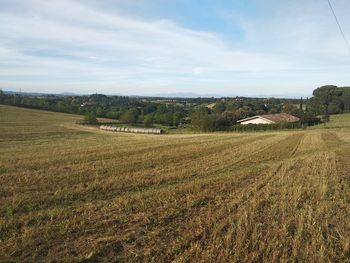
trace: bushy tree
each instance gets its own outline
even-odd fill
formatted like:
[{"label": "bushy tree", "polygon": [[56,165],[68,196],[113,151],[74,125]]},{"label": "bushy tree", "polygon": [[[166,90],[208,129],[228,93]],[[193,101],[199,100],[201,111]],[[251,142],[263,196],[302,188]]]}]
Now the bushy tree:
[{"label": "bushy tree", "polygon": [[293,111],[297,110],[297,106],[296,108],[292,103],[285,103],[283,106],[283,112],[288,114],[292,114]]},{"label": "bushy tree", "polygon": [[324,113],[324,108],[320,101],[320,99],[316,97],[313,97],[309,99],[307,104],[308,112],[313,115],[319,115]]},{"label": "bushy tree", "polygon": [[342,100],[344,107],[344,111],[346,112],[350,112],[350,87],[346,87],[342,88]]},{"label": "bushy tree", "polygon": [[191,114],[191,124],[197,129],[204,131],[213,131],[214,129],[214,124],[212,119],[210,118],[209,113],[209,109],[205,107],[201,107],[195,111]]},{"label": "bushy tree", "polygon": [[337,114],[342,113],[343,104],[339,105],[341,104],[335,103],[330,103],[328,106],[328,112],[326,113],[331,114]]},{"label": "bushy tree", "polygon": [[96,110],[96,115],[100,117],[101,117],[105,116],[106,112],[106,111],[103,107],[99,106],[97,108],[96,106],[95,112]]},{"label": "bushy tree", "polygon": [[313,95],[317,98],[318,98],[320,102],[323,107],[323,113],[326,115],[330,114],[329,113],[329,106],[332,102],[333,101],[337,100],[340,95],[341,97],[342,92],[337,86],[331,85],[327,85],[318,88],[313,91]]},{"label": "bushy tree", "polygon": [[179,112],[175,112],[174,114],[173,112],[173,126],[178,127],[181,122],[181,114]]},{"label": "bushy tree", "polygon": [[118,120],[120,118],[121,114],[120,112],[114,111],[109,111],[111,112],[107,112],[106,117],[112,119],[116,119]]},{"label": "bushy tree", "polygon": [[155,112],[157,109],[157,104],[153,103],[151,103],[147,104],[144,108],[144,114],[147,114]]},{"label": "bushy tree", "polygon": [[306,125],[309,126],[319,124],[321,121],[321,119],[312,115],[308,114],[304,114],[304,115],[300,117],[300,121],[299,121],[302,125]]},{"label": "bushy tree", "polygon": [[137,122],[139,113],[138,113],[137,109],[133,108],[131,109],[130,109],[126,111],[121,115],[121,119],[123,122],[130,123],[135,123]]},{"label": "bushy tree", "polygon": [[92,113],[86,113],[84,116],[84,123],[87,124],[97,124],[98,121],[97,120],[96,116]]},{"label": "bushy tree", "polygon": [[151,127],[153,123],[153,118],[152,114],[147,114],[149,115],[145,115],[143,119],[144,126],[147,127]]},{"label": "bushy tree", "polygon": [[220,101],[221,102],[216,103],[214,107],[213,108],[213,112],[218,114],[223,113],[226,109],[225,103]]},{"label": "bushy tree", "polygon": [[254,111],[249,107],[248,106],[244,106],[240,108],[235,111],[235,114],[237,119],[241,119],[253,116],[254,115],[255,115]]}]

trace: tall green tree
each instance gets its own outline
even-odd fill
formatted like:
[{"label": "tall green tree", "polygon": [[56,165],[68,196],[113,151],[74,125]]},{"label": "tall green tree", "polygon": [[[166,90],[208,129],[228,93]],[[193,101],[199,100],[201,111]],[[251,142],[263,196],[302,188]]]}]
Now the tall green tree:
[{"label": "tall green tree", "polygon": [[153,123],[154,120],[152,114],[149,114],[145,116],[143,120],[144,126],[147,127],[151,127]]},{"label": "tall green tree", "polygon": [[340,97],[342,93],[342,92],[337,86],[331,85],[327,85],[318,88],[313,91],[313,95],[317,98],[318,98],[320,102],[323,107],[323,113],[324,115],[328,115],[329,113],[329,107],[331,103],[338,100],[338,97]]},{"label": "tall green tree", "polygon": [[195,128],[199,130],[206,131],[213,131],[214,129],[214,125],[213,121],[210,117],[208,108],[204,107],[201,107],[195,111],[191,114],[191,123],[193,126]]},{"label": "tall green tree", "polygon": [[138,119],[138,114],[139,116],[137,109],[133,108],[131,109],[130,109],[123,113],[121,117],[121,120],[127,123],[136,123]]},{"label": "tall green tree", "polygon": [[89,124],[97,124],[98,121],[97,120],[96,116],[92,113],[86,113],[84,116],[84,123]]},{"label": "tall green tree", "polygon": [[345,113],[346,112],[350,112],[350,87],[343,87],[342,90],[342,100],[344,108]]}]

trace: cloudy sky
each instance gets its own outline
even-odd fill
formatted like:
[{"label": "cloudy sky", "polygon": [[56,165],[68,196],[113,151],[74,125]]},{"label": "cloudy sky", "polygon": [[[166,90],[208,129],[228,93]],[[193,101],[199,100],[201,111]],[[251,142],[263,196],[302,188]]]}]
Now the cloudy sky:
[{"label": "cloudy sky", "polygon": [[[316,86],[327,84],[350,85],[350,53],[342,37],[326,0],[142,0],[0,0],[0,87],[4,90],[57,93],[65,92],[146,95],[164,93],[187,93],[254,96],[263,95],[309,95]],[[350,41],[350,0],[331,0],[345,34]]]}]

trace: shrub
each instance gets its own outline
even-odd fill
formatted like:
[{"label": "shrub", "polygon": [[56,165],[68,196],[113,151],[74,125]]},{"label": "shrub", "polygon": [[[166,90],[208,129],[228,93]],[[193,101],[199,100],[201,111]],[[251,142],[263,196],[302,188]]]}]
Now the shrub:
[{"label": "shrub", "polygon": [[300,123],[304,125],[308,125],[309,126],[319,124],[321,121],[321,119],[313,116],[309,116],[305,115],[300,118]]}]

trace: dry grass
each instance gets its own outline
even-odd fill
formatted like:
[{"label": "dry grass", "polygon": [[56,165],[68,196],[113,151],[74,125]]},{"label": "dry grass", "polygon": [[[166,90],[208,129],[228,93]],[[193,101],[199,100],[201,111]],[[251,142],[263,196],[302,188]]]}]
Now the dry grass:
[{"label": "dry grass", "polygon": [[188,262],[295,262],[350,262],[350,129],[338,129],[282,132],[169,135],[162,136],[103,132],[96,129],[74,125],[77,116],[0,106],[0,261],[55,261]]}]

